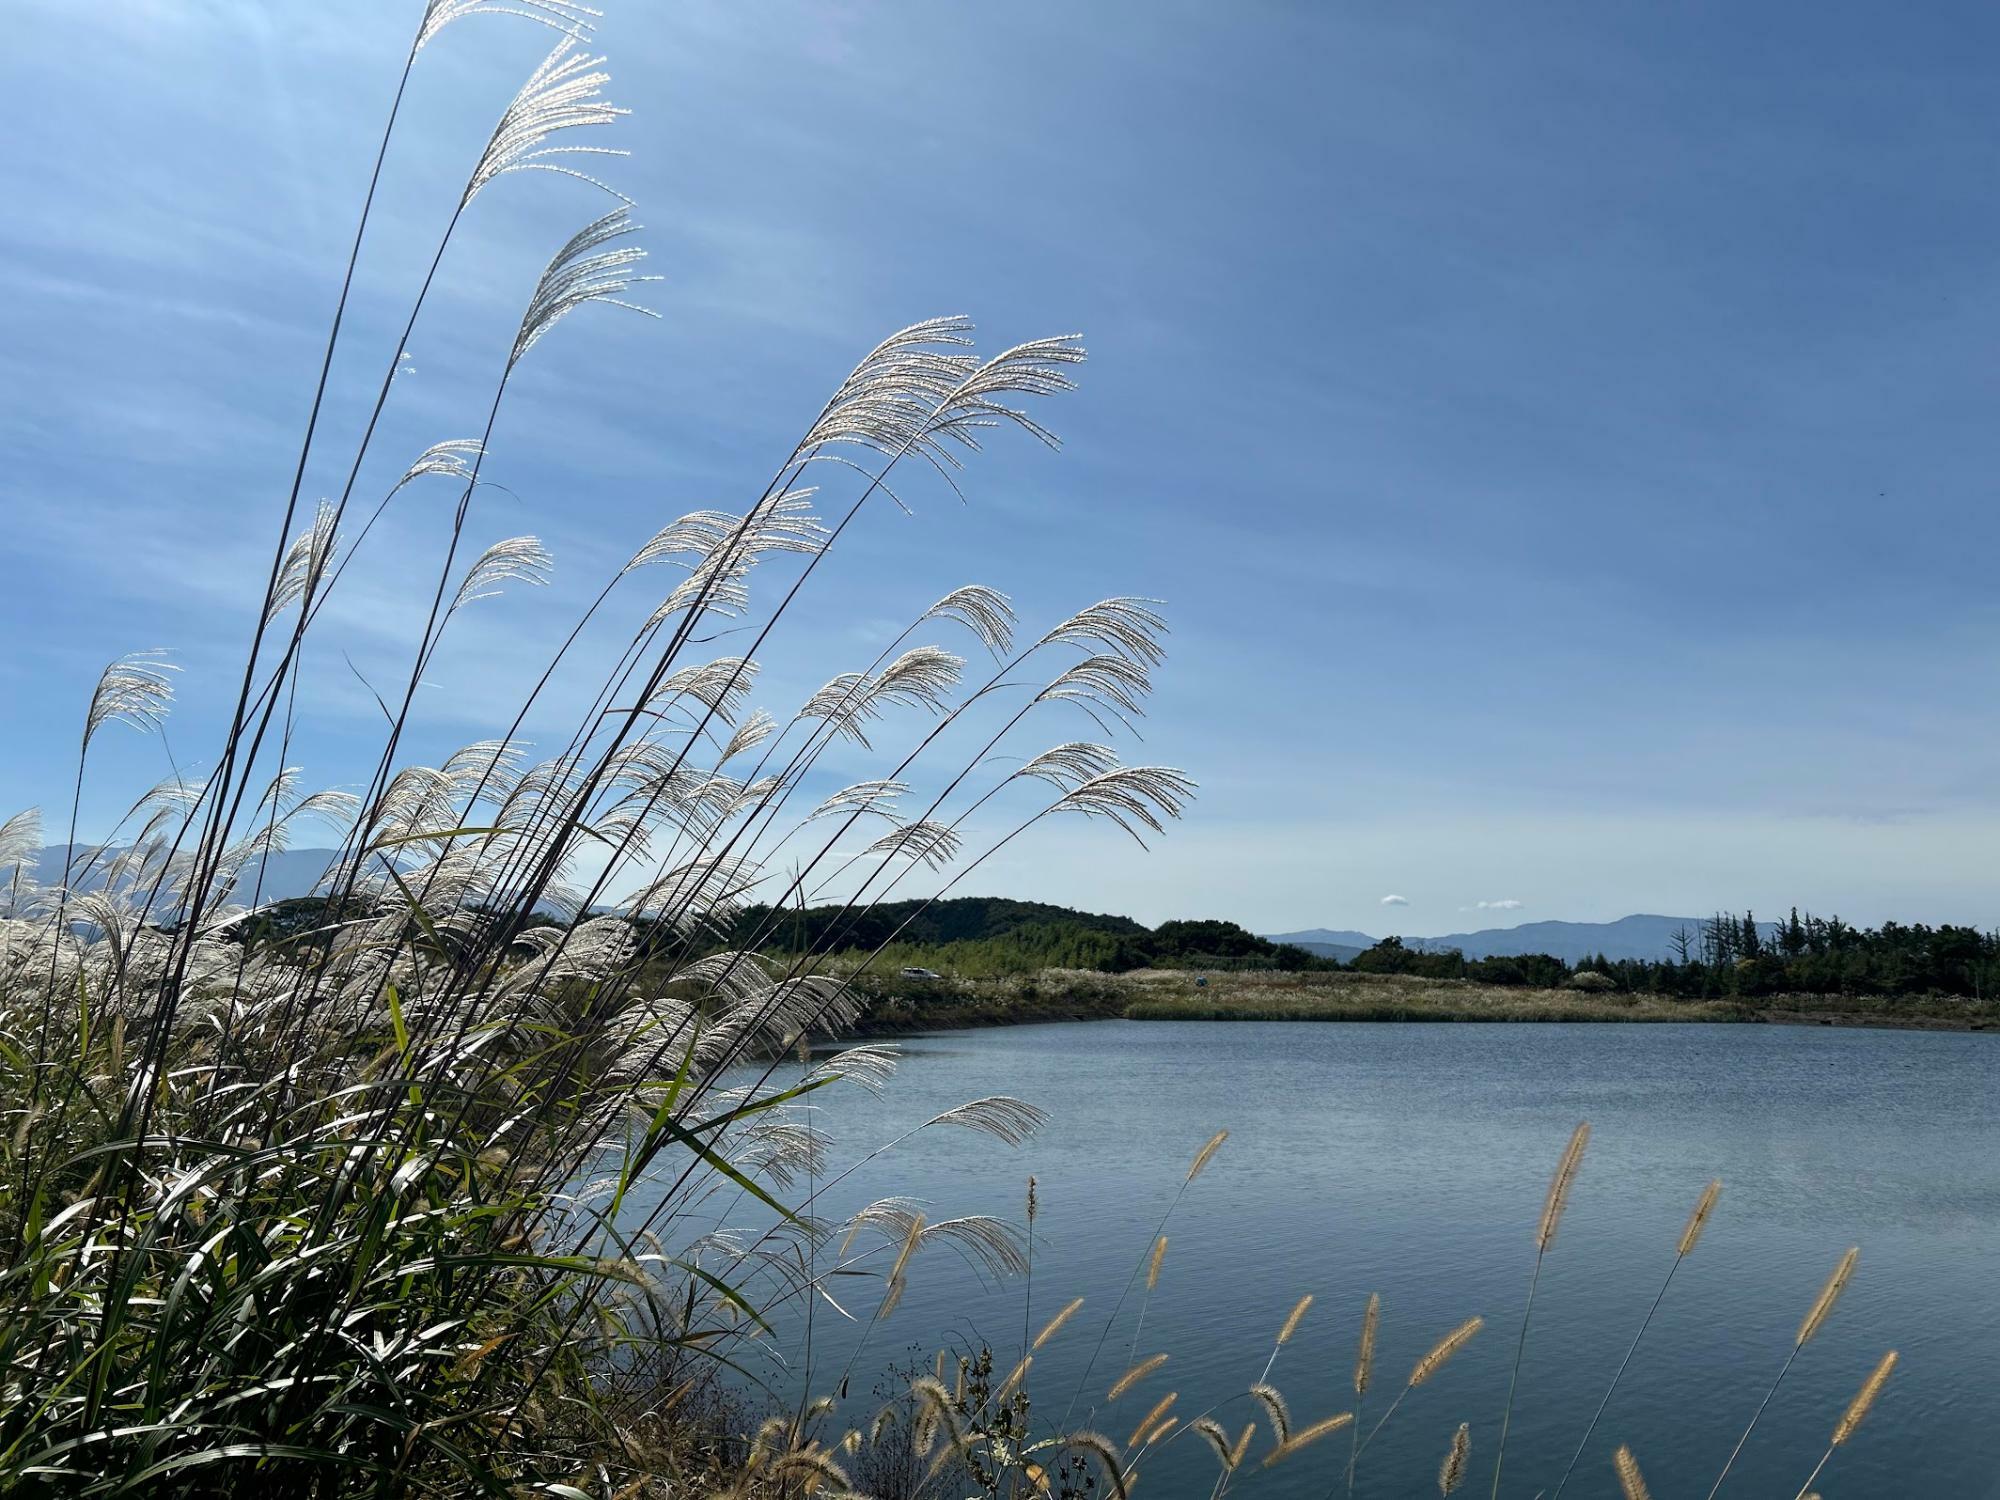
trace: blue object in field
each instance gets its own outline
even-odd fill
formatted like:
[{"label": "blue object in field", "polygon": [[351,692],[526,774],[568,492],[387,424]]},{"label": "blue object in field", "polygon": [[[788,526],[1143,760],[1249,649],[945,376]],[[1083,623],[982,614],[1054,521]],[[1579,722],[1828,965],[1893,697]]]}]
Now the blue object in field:
[{"label": "blue object in field", "polygon": [[1208,981],[1205,975],[1197,977],[1195,981],[1196,987],[1206,987]]}]

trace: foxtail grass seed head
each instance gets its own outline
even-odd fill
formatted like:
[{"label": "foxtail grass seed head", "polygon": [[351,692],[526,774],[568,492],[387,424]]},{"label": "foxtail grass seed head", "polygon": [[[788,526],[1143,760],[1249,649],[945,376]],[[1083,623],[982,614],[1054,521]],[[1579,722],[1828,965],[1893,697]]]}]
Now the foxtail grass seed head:
[{"label": "foxtail grass seed head", "polygon": [[1271,1423],[1275,1442],[1281,1446],[1290,1440],[1292,1427],[1291,1414],[1282,1394],[1274,1387],[1263,1381],[1251,1387],[1249,1393],[1264,1409]]},{"label": "foxtail grass seed head", "polygon": [[1247,1453],[1256,1428],[1256,1422],[1252,1420],[1246,1424],[1230,1451],[1228,1467],[1233,1470],[1239,1467]]},{"label": "foxtail grass seed head", "polygon": [[1116,1500],[1125,1500],[1129,1492],[1129,1480],[1124,1470],[1122,1457],[1109,1439],[1094,1431],[1082,1431],[1071,1435],[1063,1440],[1064,1446],[1090,1454],[1097,1458]]},{"label": "foxtail grass seed head", "polygon": [[1167,1236],[1161,1235],[1156,1240],[1150,1254],[1146,1278],[1146,1287],[1149,1292],[1156,1288],[1168,1242]]},{"label": "foxtail grass seed head", "polygon": [[1614,1464],[1619,1480],[1624,1500],[1651,1500],[1650,1494],[1637,1463],[1629,1447],[1621,1445],[1614,1454]]},{"label": "foxtail grass seed head", "polygon": [[1899,1355],[1892,1350],[1886,1353],[1847,1407],[1835,1429],[1831,1441],[1836,1446],[1844,1444],[1853,1435],[1872,1407],[1898,1361]]},{"label": "foxtail grass seed head", "polygon": [[1795,1347],[1803,1347],[1819,1330],[1829,1316],[1851,1278],[1858,1256],[1858,1247],[1850,1247],[1837,1265],[1801,1324],[1795,1342]]},{"label": "foxtail grass seed head", "polygon": [[1034,1356],[1030,1354],[1023,1357],[994,1392],[993,1400],[996,1405],[1004,1403],[1020,1385],[1027,1375],[1034,1361]]},{"label": "foxtail grass seed head", "polygon": [[1212,1449],[1221,1468],[1226,1472],[1231,1468],[1231,1456],[1232,1446],[1226,1432],[1212,1417],[1202,1416],[1190,1423],[1190,1429],[1199,1435]]},{"label": "foxtail grass seed head", "polygon": [[1200,1174],[1227,1138],[1228,1130],[1220,1130],[1200,1150],[1195,1157],[1185,1178],[1185,1183],[1192,1183]]},{"label": "foxtail grass seed head", "polygon": [[834,1493],[844,1493],[852,1491],[852,1482],[847,1474],[824,1450],[811,1446],[783,1454],[773,1461],[767,1472],[773,1475],[798,1474],[807,1476]]},{"label": "foxtail grass seed head", "polygon": [[1463,1482],[1468,1464],[1470,1448],[1469,1424],[1462,1422],[1455,1433],[1448,1451],[1441,1465],[1438,1478],[1440,1494],[1447,1497],[1453,1494]]},{"label": "foxtail grass seed head", "polygon": [[1274,1448],[1264,1461],[1264,1467],[1270,1467],[1289,1458],[1302,1449],[1333,1433],[1348,1427],[1355,1420],[1352,1412],[1341,1412],[1320,1420],[1294,1433],[1285,1441]]},{"label": "foxtail grass seed head", "polygon": [[1114,1402],[1167,1362],[1169,1355],[1163,1352],[1152,1356],[1134,1365],[1123,1374],[1108,1391],[1106,1399]]},{"label": "foxtail grass seed head", "polygon": [[1589,1123],[1585,1121],[1578,1124],[1560,1160],[1555,1174],[1550,1184],[1536,1235],[1537,1252],[1546,1252],[1552,1245],[1576,1177],[1580,1169],[1590,1133]]},{"label": "foxtail grass seed head", "polygon": [[1481,1330],[1484,1321],[1482,1316],[1475,1316],[1451,1331],[1416,1364],[1409,1379],[1409,1386],[1414,1387],[1422,1385],[1440,1371],[1447,1362]]},{"label": "foxtail grass seed head", "polygon": [[1292,1309],[1277,1335],[1277,1344],[1281,1346],[1287,1343],[1294,1334],[1314,1299],[1312,1294],[1307,1294],[1300,1299]]},{"label": "foxtail grass seed head", "polygon": [[1722,1187],[1721,1181],[1717,1179],[1711,1181],[1704,1189],[1694,1207],[1678,1242],[1676,1255],[1684,1257],[1691,1253],[1702,1234],[1712,1213]]},{"label": "foxtail grass seed head", "polygon": [[1144,1441],[1147,1446],[1155,1445],[1171,1433],[1179,1424],[1178,1418],[1168,1417],[1147,1434]]},{"label": "foxtail grass seed head", "polygon": [[1381,1302],[1379,1293],[1371,1293],[1366,1307],[1362,1324],[1353,1381],[1354,1388],[1357,1398],[1365,1395],[1370,1382],[1375,1353]]},{"label": "foxtail grass seed head", "polygon": [[1137,1447],[1144,1437],[1158,1426],[1177,1398],[1177,1392],[1170,1391],[1158,1401],[1138,1423],[1127,1443],[1127,1448]]},{"label": "foxtail grass seed head", "polygon": [[1028,1177],[1026,1212],[1027,1222],[1031,1226],[1035,1223],[1038,1211],[1038,1186],[1036,1177],[1032,1175]]},{"label": "foxtail grass seed head", "polygon": [[1084,1301],[1083,1297],[1076,1297],[1063,1307],[1043,1328],[1037,1335],[1031,1345],[1031,1350],[1039,1350],[1052,1339],[1081,1307]]}]

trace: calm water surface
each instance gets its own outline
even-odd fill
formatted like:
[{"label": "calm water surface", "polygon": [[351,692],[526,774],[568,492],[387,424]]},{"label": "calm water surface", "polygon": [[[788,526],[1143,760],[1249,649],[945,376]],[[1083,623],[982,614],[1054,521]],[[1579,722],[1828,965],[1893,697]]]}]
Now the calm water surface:
[{"label": "calm water surface", "polygon": [[[1437,1337],[1474,1312],[1489,1326],[1442,1374],[1408,1398],[1363,1461],[1363,1495],[1427,1495],[1456,1424],[1471,1421],[1475,1464],[1464,1494],[1485,1494],[1546,1180],[1572,1126],[1587,1117],[1595,1136],[1560,1236],[1544,1265],[1509,1448],[1505,1492],[1526,1499],[1555,1480],[1658,1287],[1691,1204],[1711,1175],[1726,1183],[1715,1219],[1675,1282],[1567,1493],[1615,1495],[1609,1452],[1629,1441],[1658,1496],[1705,1495],[1841,1251],[1860,1244],[1859,1272],[1831,1320],[1797,1362],[1723,1493],[1792,1497],[1822,1450],[1840,1411],[1884,1349],[1904,1360],[1862,1432],[1835,1457],[1818,1486],[1829,1496],[2000,1496],[2000,1037],[1783,1027],[1103,1022],[941,1034],[905,1041],[902,1070],[879,1100],[845,1087],[813,1096],[841,1167],[912,1124],[983,1093],[1010,1092],[1052,1113],[1043,1136],[1019,1151],[961,1132],[932,1131],[859,1170],[823,1203],[829,1214],[890,1193],[921,1199],[930,1218],[982,1211],[1019,1220],[1029,1173],[1041,1183],[1031,1307],[1035,1326],[1074,1294],[1087,1305],[1035,1369],[1039,1412],[1056,1419],[1193,1152],[1221,1127],[1231,1138],[1175,1214],[1164,1271],[1137,1349],[1172,1355],[1164,1371],[1109,1410],[1100,1398],[1133,1352],[1133,1302],[1111,1332],[1076,1414],[1121,1441],[1155,1398],[1174,1388],[1186,1414],[1241,1392],[1261,1371],[1277,1327],[1300,1294],[1318,1299],[1272,1371],[1301,1423],[1347,1407],[1357,1321],[1369,1291],[1384,1298],[1373,1410],[1378,1411]],[[989,1286],[947,1250],[925,1249],[900,1309],[858,1349],[855,1327],[815,1314],[813,1387],[829,1387],[851,1361],[858,1409],[871,1380],[912,1343],[989,1343],[1009,1365],[1024,1333],[1023,1285]],[[1322,1500],[1347,1453],[1343,1434],[1273,1470],[1248,1469],[1231,1491]],[[1147,1492],[1199,1495],[1213,1474],[1205,1449],[1149,1468]],[[1238,1426],[1255,1413],[1239,1395],[1220,1415]],[[873,1287],[851,1298],[865,1320]]]}]

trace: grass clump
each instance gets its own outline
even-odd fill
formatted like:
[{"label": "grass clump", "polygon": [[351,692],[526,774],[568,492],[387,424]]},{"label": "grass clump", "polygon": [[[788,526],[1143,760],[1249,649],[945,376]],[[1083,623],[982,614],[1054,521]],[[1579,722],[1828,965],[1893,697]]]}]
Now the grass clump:
[{"label": "grass clump", "polygon": [[[834,1225],[815,1217],[824,1152],[808,1099],[826,1086],[879,1086],[893,1058],[867,1045],[791,1066],[792,1049],[857,1019],[856,978],[893,930],[830,973],[824,961],[890,892],[911,880],[944,889],[1047,816],[1081,814],[1148,837],[1182,813],[1193,783],[1173,768],[1124,766],[1110,747],[1063,738],[1028,760],[993,754],[1025,722],[1076,711],[1111,726],[1141,711],[1166,625],[1151,601],[1109,597],[1026,635],[1004,595],[979,583],[947,589],[878,655],[781,715],[750,708],[760,655],[837,541],[919,469],[947,481],[1003,430],[1054,443],[1034,408],[1068,390],[1083,349],[1065,335],[978,357],[965,319],[937,318],[895,333],[863,357],[739,512],[695,511],[642,538],[544,661],[489,687],[491,735],[426,766],[405,753],[424,737],[428,677],[491,594],[546,581],[554,561],[534,536],[485,537],[489,446],[518,401],[513,376],[577,312],[642,308],[644,255],[628,205],[594,176],[618,118],[586,6],[566,0],[433,0],[419,9],[354,236],[262,592],[244,598],[247,645],[228,711],[193,771],[179,761],[89,848],[76,835],[100,736],[157,727],[172,704],[173,663],[147,651],[113,663],[85,704],[58,877],[36,882],[41,817],[23,811],[0,830],[0,1491],[41,1494],[638,1494],[717,1481],[745,1495],[850,1487],[799,1411],[755,1427],[714,1382],[780,1309],[816,1299],[829,1277],[896,1261],[943,1239],[999,1274],[1022,1268],[1017,1232],[992,1218],[912,1220],[892,1201]],[[555,35],[476,156],[388,347],[373,407],[351,434],[325,419],[329,369],[361,336],[348,304],[407,95],[459,20],[524,16]],[[467,219],[532,173],[549,190],[594,198],[534,284],[469,437],[435,443],[376,498],[361,491],[397,371]],[[330,595],[367,567],[376,519],[419,487],[442,492],[451,521],[402,678],[378,691],[383,733],[342,789],[307,792],[300,773]],[[339,843],[304,928],[267,942],[261,866],[314,826]],[[774,959],[786,911],[830,891],[847,914],[816,943]],[[999,1096],[933,1120],[1017,1141],[1040,1112]],[[820,760],[831,746],[884,747],[866,780],[833,785]],[[745,1237],[712,1230],[728,1204],[752,1203],[771,1226]],[[345,476],[317,508],[301,503],[308,469]],[[583,714],[548,737],[556,683]]]}]

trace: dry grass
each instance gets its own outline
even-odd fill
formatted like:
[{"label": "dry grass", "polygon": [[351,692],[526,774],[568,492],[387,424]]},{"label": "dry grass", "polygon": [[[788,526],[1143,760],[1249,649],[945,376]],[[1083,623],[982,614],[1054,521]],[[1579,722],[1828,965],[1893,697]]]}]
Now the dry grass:
[{"label": "dry grass", "polygon": [[1182,971],[1144,970],[1120,976],[1091,975],[1094,988],[1108,981],[1124,992],[1123,1014],[1131,1019],[1426,1021],[1726,1021],[1744,1019],[1741,1007],[1725,1002],[1686,1002],[1659,997],[1481,985],[1474,982],[1340,972],[1270,972],[1209,974],[1200,986],[1195,974]]}]

